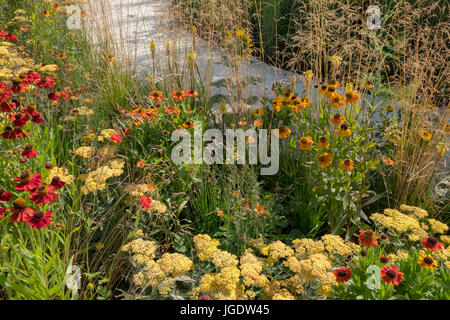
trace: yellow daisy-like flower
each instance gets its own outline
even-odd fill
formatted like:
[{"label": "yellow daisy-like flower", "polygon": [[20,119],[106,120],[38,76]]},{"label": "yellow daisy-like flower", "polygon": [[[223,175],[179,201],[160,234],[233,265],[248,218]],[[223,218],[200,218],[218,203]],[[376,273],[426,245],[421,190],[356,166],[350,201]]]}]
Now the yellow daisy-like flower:
[{"label": "yellow daisy-like flower", "polygon": [[305,137],[302,137],[299,141],[301,151],[302,150],[307,150],[311,148],[311,147],[314,143],[311,137],[309,136]]},{"label": "yellow daisy-like flower", "polygon": [[340,137],[346,137],[350,136],[352,132],[347,124],[341,124],[338,130],[337,130]]},{"label": "yellow daisy-like flower", "polygon": [[368,82],[364,83],[364,87],[369,89],[373,88],[373,83],[370,81],[366,81]]},{"label": "yellow daisy-like flower", "polygon": [[318,91],[319,93],[325,95],[326,92],[327,94],[328,90],[327,91],[328,87],[326,86],[321,86]]},{"label": "yellow daisy-like flower", "polygon": [[437,267],[437,263],[433,258],[433,257],[424,253],[419,258],[418,262],[421,267],[433,270]]},{"label": "yellow daisy-like flower", "polygon": [[283,125],[278,128],[278,136],[280,139],[284,139],[288,137],[291,133],[291,129]]},{"label": "yellow daisy-like flower", "polygon": [[259,117],[263,115],[263,108],[257,108],[253,110],[252,113],[254,116]]},{"label": "yellow daisy-like flower", "polygon": [[425,141],[430,141],[432,138],[433,136],[429,131],[425,130],[421,130],[423,129],[419,130],[419,136]]},{"label": "yellow daisy-like flower", "polygon": [[323,136],[324,137],[320,137],[319,140],[318,144],[319,148],[325,149],[329,147],[330,145],[330,144],[327,138]]},{"label": "yellow daisy-like flower", "polygon": [[319,157],[319,161],[318,165],[320,168],[324,168],[330,165],[332,161],[332,158],[331,154],[328,153],[324,153]]},{"label": "yellow daisy-like flower", "polygon": [[341,162],[340,167],[341,169],[345,171],[352,171],[354,168],[354,162],[350,159],[345,159]]},{"label": "yellow daisy-like flower", "polygon": [[356,91],[348,90],[345,95],[345,103],[348,104],[354,104],[359,100],[360,96],[358,92]]},{"label": "yellow daisy-like flower", "polygon": [[331,80],[328,85],[328,87],[332,87],[336,89],[337,88],[341,85],[340,84],[339,82],[335,80]]}]

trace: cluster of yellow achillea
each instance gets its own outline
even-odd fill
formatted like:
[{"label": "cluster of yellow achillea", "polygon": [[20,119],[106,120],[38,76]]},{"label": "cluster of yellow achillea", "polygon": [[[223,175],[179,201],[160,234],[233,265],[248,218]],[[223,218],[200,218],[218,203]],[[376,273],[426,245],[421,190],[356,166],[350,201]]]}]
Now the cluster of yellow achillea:
[{"label": "cluster of yellow achillea", "polygon": [[160,295],[165,295],[171,292],[175,284],[176,277],[183,275],[193,269],[193,263],[190,259],[183,255],[178,253],[164,253],[161,258],[155,261],[155,254],[158,247],[154,241],[149,241],[138,238],[122,247],[121,251],[131,251],[133,260],[142,266],[142,270],[133,276],[133,281],[137,286],[148,287],[148,286],[157,288]]},{"label": "cluster of yellow achillea", "polygon": [[[78,178],[83,181],[86,183],[81,187],[81,191],[86,194],[99,190],[103,190],[106,186],[106,181],[110,178],[120,176],[123,172],[123,168],[125,164],[125,160],[117,158],[113,159],[118,149],[117,145],[111,144],[106,144],[97,150],[95,147],[89,146],[82,146],[76,149],[73,153],[76,156],[86,159],[90,159],[96,156],[97,160],[86,167],[91,168],[96,167],[95,169],[85,174],[80,175]],[[117,134],[115,130],[111,129],[106,129],[101,131],[101,135],[97,136],[91,133],[83,138],[83,142],[89,142],[97,138],[98,141],[104,141],[104,139],[109,139],[115,134]]]},{"label": "cluster of yellow achillea", "polygon": [[376,213],[370,217],[374,222],[380,226],[385,228],[389,231],[399,234],[404,234],[408,231],[408,239],[411,241],[419,241],[419,240],[427,237],[430,231],[435,234],[442,234],[448,231],[448,226],[434,219],[426,219],[428,215],[427,211],[421,208],[405,205],[404,204],[400,206],[401,213],[399,210],[391,209],[385,209],[384,214]]}]

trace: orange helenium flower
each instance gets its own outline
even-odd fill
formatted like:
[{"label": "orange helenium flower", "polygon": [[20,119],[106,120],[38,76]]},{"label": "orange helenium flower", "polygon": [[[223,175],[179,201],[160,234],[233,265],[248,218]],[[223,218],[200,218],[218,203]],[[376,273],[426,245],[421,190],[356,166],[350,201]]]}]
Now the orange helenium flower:
[{"label": "orange helenium flower", "polygon": [[370,247],[374,247],[378,245],[378,243],[374,233],[372,230],[360,230],[360,235],[358,239],[361,245],[363,246]]},{"label": "orange helenium flower", "polygon": [[332,161],[332,156],[328,153],[324,153],[319,157],[319,161],[318,165],[321,169],[322,168],[326,167],[330,165]]},{"label": "orange helenium flower", "polygon": [[319,148],[325,149],[329,147],[330,144],[329,143],[328,139],[325,137],[320,137],[318,143]]},{"label": "orange helenium flower", "polygon": [[341,169],[345,171],[352,171],[354,168],[354,162],[350,159],[345,159],[341,162],[340,167]]},{"label": "orange helenium flower", "polygon": [[311,148],[311,147],[314,143],[311,137],[309,136],[305,137],[302,137],[299,141],[301,151],[302,150],[307,150]]},{"label": "orange helenium flower", "polygon": [[338,126],[342,124],[345,120],[344,116],[343,118],[338,112],[336,115],[335,113],[330,121],[333,125]]}]

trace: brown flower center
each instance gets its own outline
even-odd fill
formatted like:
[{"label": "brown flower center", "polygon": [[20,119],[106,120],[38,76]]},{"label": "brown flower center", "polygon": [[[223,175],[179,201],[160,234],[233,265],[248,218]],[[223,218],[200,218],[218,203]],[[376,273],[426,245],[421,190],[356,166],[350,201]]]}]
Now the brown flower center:
[{"label": "brown flower center", "polygon": [[352,99],[353,97],[353,93],[351,92],[347,92],[345,95],[347,99]]},{"label": "brown flower center", "polygon": [[391,269],[387,271],[386,274],[390,279],[395,279],[397,275],[397,272]]},{"label": "brown flower center", "polygon": [[340,278],[341,277],[345,277],[347,273],[346,270],[339,270],[338,274]]},{"label": "brown flower center", "polygon": [[340,127],[341,130],[348,130],[348,125],[346,124],[342,124]]},{"label": "brown flower center", "polygon": [[13,206],[15,209],[20,210],[25,209],[27,207],[27,203],[23,198],[19,198],[15,200],[14,199]]},{"label": "brown flower center", "polygon": [[36,220],[42,220],[44,216],[44,213],[41,211],[36,211],[33,215],[33,219]]},{"label": "brown flower center", "polygon": [[42,196],[46,195],[48,192],[48,187],[46,186],[39,186],[37,189],[37,193]]},{"label": "brown flower center", "polygon": [[32,178],[29,172],[24,172],[20,177],[20,181],[24,183],[29,182],[31,179]]},{"label": "brown flower center", "polygon": [[433,246],[437,244],[438,241],[437,238],[433,237],[428,237],[427,242],[433,245]]},{"label": "brown flower center", "polygon": [[432,258],[427,256],[428,257],[425,257],[423,261],[427,264],[431,265],[432,263],[433,265],[433,260]]}]

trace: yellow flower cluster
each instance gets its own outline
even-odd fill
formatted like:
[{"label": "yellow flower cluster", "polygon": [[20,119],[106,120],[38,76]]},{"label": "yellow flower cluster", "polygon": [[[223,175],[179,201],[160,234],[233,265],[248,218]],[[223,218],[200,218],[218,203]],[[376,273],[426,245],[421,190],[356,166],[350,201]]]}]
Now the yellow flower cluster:
[{"label": "yellow flower cluster", "polygon": [[193,240],[196,246],[198,255],[200,261],[203,261],[211,259],[214,253],[219,245],[220,244],[218,240],[214,239],[212,239],[209,235],[203,234],[199,234],[194,237]]},{"label": "yellow flower cluster", "polygon": [[106,180],[112,177],[120,176],[123,172],[123,167],[125,163],[123,159],[116,159],[114,160],[109,160],[106,164],[99,167],[95,170],[90,172],[87,174],[78,176],[80,179],[85,181],[85,185],[81,187],[81,191],[85,194],[104,189],[106,185]]},{"label": "yellow flower cluster", "polygon": [[432,231],[436,233],[441,234],[445,233],[449,229],[448,225],[434,219],[428,219],[428,222]]},{"label": "yellow flower cluster", "polygon": [[273,280],[265,287],[262,298],[264,300],[294,300],[294,297],[286,288],[282,288],[281,285],[280,281],[274,280]]},{"label": "yellow flower cluster", "polygon": [[85,146],[81,146],[83,147],[79,147],[76,151],[75,149],[74,154],[83,158],[88,159],[92,158],[95,154],[96,149],[93,147]]},{"label": "yellow flower cluster", "polygon": [[[21,54],[15,49],[15,45],[6,41],[2,41],[4,42],[0,42],[0,81],[6,81],[12,79],[10,78],[18,77],[22,74],[26,74],[28,71],[37,69],[32,58],[22,58]],[[34,86],[30,86],[31,89]]]},{"label": "yellow flower cluster", "polygon": [[413,215],[415,217],[420,220],[428,216],[428,215],[427,211],[421,208],[412,206],[409,206],[405,204],[402,204],[399,209],[403,212],[406,213]]},{"label": "yellow flower cluster", "polygon": [[376,213],[371,215],[371,219],[378,224],[395,231],[401,233],[413,230],[419,229],[421,228],[419,222],[412,216],[407,215],[403,214],[399,211],[394,209],[385,209],[384,214]]},{"label": "yellow flower cluster", "polygon": [[211,258],[211,260],[216,267],[220,269],[227,267],[233,266],[236,267],[238,263],[238,260],[236,256],[226,251],[220,250],[221,249],[217,249],[213,251]]},{"label": "yellow flower cluster", "polygon": [[323,281],[327,279],[328,272],[332,267],[331,263],[327,256],[321,253],[311,255],[308,259],[299,260],[295,257],[289,257],[283,264],[299,276],[303,283],[307,282],[311,282],[315,280],[323,280]]},{"label": "yellow flower cluster", "polygon": [[118,132],[116,130],[112,129],[105,129],[101,131],[101,136],[102,136],[106,139],[110,139],[113,134],[118,134]]},{"label": "yellow flower cluster", "polygon": [[266,285],[268,281],[267,277],[261,274],[264,266],[264,259],[259,258],[252,254],[251,250],[247,250],[240,258],[240,263],[241,275],[243,278],[243,285],[248,286],[254,285],[255,286],[262,287]]},{"label": "yellow flower cluster", "polygon": [[352,253],[360,251],[360,245],[356,244],[349,241],[344,241],[340,236],[328,234],[321,237],[321,239],[324,245],[326,251],[330,254],[336,254],[342,256],[347,256]]},{"label": "yellow flower cluster", "polygon": [[244,286],[240,282],[240,272],[238,268],[234,266],[229,266],[221,269],[219,273],[211,273],[205,274],[202,278],[200,285],[192,290],[192,298],[197,298],[200,292],[207,292],[209,296],[213,299],[218,300],[240,300],[244,298]]},{"label": "yellow flower cluster", "polygon": [[161,270],[165,273],[169,273],[176,278],[178,275],[184,274],[189,271],[193,269],[193,264],[191,260],[183,255],[178,253],[165,253],[157,262]]},{"label": "yellow flower cluster", "polygon": [[450,236],[446,235],[442,235],[440,238],[440,239],[444,244],[448,246],[449,244],[450,246]]},{"label": "yellow flower cluster", "polygon": [[268,256],[268,261],[273,263],[279,259],[282,259],[293,256],[294,252],[294,250],[285,244],[278,240],[274,242],[273,242],[267,246],[261,249],[261,253]]},{"label": "yellow flower cluster", "polygon": [[294,244],[295,252],[296,256],[301,259],[317,253],[323,253],[325,247],[322,241],[315,241],[311,239],[305,238],[303,239],[297,239],[292,241],[293,246]]}]

